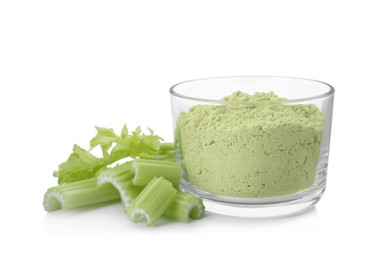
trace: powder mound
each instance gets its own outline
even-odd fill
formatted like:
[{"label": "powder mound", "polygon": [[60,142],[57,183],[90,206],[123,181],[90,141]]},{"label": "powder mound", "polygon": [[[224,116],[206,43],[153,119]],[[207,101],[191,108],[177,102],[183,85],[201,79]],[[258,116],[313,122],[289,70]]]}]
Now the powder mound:
[{"label": "powder mound", "polygon": [[269,92],[265,93],[261,92],[257,92],[252,95],[238,91],[237,91],[228,96],[227,96],[221,99],[224,101],[229,102],[246,102],[251,103],[272,102],[279,102],[287,99],[281,98],[277,96],[274,92]]},{"label": "powder mound", "polygon": [[269,197],[290,194],[310,187],[315,180],[320,149],[323,125],[323,116],[321,112],[314,104],[283,104],[284,98],[280,98],[274,92],[264,93],[257,92],[252,95],[240,92],[235,92],[231,95],[223,98],[224,103],[220,105],[198,105],[193,107],[187,112],[181,112],[177,124],[177,134],[176,139],[178,152],[187,173],[187,180],[200,189],[222,195],[240,197]]}]

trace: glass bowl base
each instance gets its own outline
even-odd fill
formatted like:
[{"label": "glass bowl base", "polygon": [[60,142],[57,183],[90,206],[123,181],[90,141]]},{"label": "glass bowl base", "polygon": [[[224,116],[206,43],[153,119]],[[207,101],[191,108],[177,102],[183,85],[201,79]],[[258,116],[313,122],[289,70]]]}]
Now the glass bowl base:
[{"label": "glass bowl base", "polygon": [[219,215],[235,217],[260,219],[269,218],[285,217],[300,214],[305,212],[311,209],[318,201],[318,199],[309,201],[290,204],[285,204],[261,206],[252,205],[248,205],[244,206],[232,204],[224,204],[204,199],[203,202],[206,207],[206,211],[210,213]]},{"label": "glass bowl base", "polygon": [[235,198],[212,194],[198,189],[185,180],[182,180],[180,186],[182,190],[192,193],[202,198],[207,212],[214,214],[233,217],[258,219],[284,217],[299,214],[306,212],[314,206],[321,198],[325,190],[325,181],[308,189],[294,194],[272,198]]}]

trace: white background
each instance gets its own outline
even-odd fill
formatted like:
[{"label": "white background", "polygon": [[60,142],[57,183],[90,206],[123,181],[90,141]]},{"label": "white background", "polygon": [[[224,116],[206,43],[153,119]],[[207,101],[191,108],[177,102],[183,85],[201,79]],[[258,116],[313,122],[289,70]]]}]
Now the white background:
[{"label": "white background", "polygon": [[[382,10],[378,1],[272,1],[166,1],[80,1],[9,1],[0,1],[0,141],[1,259],[35,258],[40,259],[145,259],[154,258],[209,259],[325,259],[334,258],[381,259],[381,195],[382,169],[381,134],[382,40],[381,36]],[[196,78],[235,75],[274,75],[310,78],[328,82],[336,88],[336,92],[327,191],[314,210],[299,216],[274,220],[241,220],[208,216],[203,220],[188,224],[170,223],[154,228],[133,224],[125,217],[119,204],[80,211],[45,213],[42,206],[43,194],[48,187],[57,184],[51,173],[69,155],[74,142],[86,147],[90,138],[95,134],[94,124],[120,129],[125,122],[131,128],[139,125],[151,127],[168,141],[172,141],[172,125],[168,88],[177,82]]]}]

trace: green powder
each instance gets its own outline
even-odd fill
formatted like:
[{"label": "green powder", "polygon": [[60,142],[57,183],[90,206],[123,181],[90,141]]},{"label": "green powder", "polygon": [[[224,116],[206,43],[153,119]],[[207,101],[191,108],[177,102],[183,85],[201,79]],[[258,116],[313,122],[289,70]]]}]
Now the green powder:
[{"label": "green powder", "polygon": [[315,105],[307,104],[298,104],[290,105],[282,103],[283,99],[272,93],[257,93],[250,95],[240,92],[236,92],[222,100],[226,102],[222,105],[198,105],[193,107],[187,112],[182,112],[179,117],[177,125],[177,141],[182,161],[187,173],[186,178],[190,183],[203,190],[213,193],[238,197],[269,197],[290,194],[310,187],[315,182],[323,125],[323,115]]}]

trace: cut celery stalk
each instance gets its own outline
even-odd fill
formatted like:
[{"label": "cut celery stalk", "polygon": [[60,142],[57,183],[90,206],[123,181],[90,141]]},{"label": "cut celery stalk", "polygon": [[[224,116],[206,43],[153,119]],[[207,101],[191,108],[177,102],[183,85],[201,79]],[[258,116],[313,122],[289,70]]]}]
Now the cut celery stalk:
[{"label": "cut celery stalk", "polygon": [[144,186],[148,184],[154,177],[162,177],[172,183],[174,187],[177,187],[179,184],[181,172],[181,167],[175,162],[163,161],[147,159],[137,159],[133,161],[131,169],[135,174],[133,181],[133,184],[137,186]]},{"label": "cut celery stalk", "polygon": [[159,153],[167,153],[175,150],[174,143],[161,143]]},{"label": "cut celery stalk", "polygon": [[143,190],[138,196],[129,206],[126,212],[129,218],[133,222],[137,222],[144,218],[147,226],[153,226],[158,220],[174,200],[176,196],[177,192],[170,182],[162,177],[158,178],[154,177],[151,181]]},{"label": "cut celery stalk", "polygon": [[177,191],[176,197],[174,201],[173,201],[165,212],[164,215],[170,218],[183,222],[189,222],[190,218],[195,219],[200,219],[204,216],[205,208],[201,199],[193,194],[187,192]]},{"label": "cut celery stalk", "polygon": [[119,195],[118,191],[114,188],[109,186],[97,187],[97,178],[91,178],[89,179],[83,180],[71,183],[61,185],[49,188],[45,194],[43,204],[45,210],[49,212],[61,209],[71,209],[86,206],[119,199]]},{"label": "cut celery stalk", "polygon": [[175,153],[174,143],[162,143],[159,150],[158,154],[157,154],[150,158],[146,158],[149,159],[165,161],[169,161],[176,162],[176,158]]},{"label": "cut celery stalk", "polygon": [[175,151],[169,151],[165,153],[160,153],[156,155],[151,158],[148,159],[150,159],[164,161],[176,162],[176,160]]},{"label": "cut celery stalk", "polygon": [[131,164],[132,163],[128,162],[103,171],[99,173],[97,185],[100,186],[113,186],[119,192],[121,200],[123,204],[124,211],[126,211],[129,205],[139,194],[143,189],[143,187],[137,187],[133,185],[134,172],[130,172]]}]

